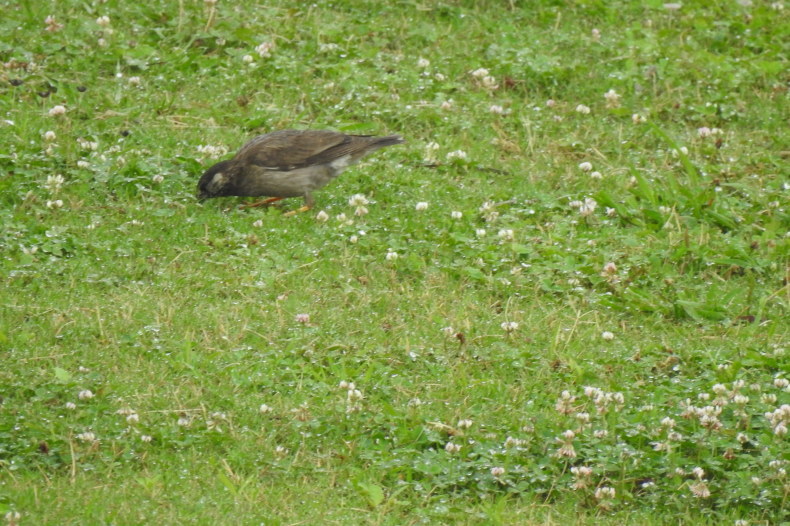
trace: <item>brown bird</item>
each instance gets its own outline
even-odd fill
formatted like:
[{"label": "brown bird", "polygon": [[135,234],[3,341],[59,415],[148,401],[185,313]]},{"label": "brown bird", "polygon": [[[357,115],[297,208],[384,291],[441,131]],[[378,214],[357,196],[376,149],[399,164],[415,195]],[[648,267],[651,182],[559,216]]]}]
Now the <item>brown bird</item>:
[{"label": "brown bird", "polygon": [[224,196],[243,196],[258,197],[265,196],[270,198],[246,206],[258,206],[271,203],[289,197],[303,197],[305,205],[287,215],[308,210],[314,206],[313,191],[326,185],[346,169],[370,153],[384,147],[405,142],[399,135],[380,137],[357,135],[348,135],[337,132],[317,130],[282,130],[258,136],[246,143],[232,159],[219,162],[207,170],[199,180],[197,196],[199,200]]}]

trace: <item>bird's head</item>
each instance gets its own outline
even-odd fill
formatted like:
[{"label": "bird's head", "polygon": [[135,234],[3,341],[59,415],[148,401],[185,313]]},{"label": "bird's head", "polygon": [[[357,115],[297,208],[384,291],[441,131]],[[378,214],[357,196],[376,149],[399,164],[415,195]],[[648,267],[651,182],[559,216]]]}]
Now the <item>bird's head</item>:
[{"label": "bird's head", "polygon": [[197,190],[197,198],[201,201],[208,198],[218,197],[230,195],[231,185],[230,186],[231,165],[231,161],[223,161],[214,165],[205,172],[201,177],[198,183]]}]

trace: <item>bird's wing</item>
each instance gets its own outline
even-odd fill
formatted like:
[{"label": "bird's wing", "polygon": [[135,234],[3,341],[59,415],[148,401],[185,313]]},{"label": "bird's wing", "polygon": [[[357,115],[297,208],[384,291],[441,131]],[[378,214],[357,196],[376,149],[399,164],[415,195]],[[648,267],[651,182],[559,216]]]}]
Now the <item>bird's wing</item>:
[{"label": "bird's wing", "polygon": [[234,160],[243,164],[254,164],[262,167],[289,170],[311,165],[327,164],[346,155],[360,154],[367,150],[374,138],[369,136],[354,136],[331,131],[317,130],[284,130],[256,137],[246,143],[236,155]]}]

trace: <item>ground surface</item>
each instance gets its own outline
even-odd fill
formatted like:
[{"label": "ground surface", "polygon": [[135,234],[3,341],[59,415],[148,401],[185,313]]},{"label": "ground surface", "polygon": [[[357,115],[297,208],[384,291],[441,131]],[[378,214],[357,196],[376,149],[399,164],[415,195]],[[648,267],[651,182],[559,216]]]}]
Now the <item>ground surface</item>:
[{"label": "ground surface", "polygon": [[[0,29],[0,509],[9,523],[30,524],[584,524],[775,524],[788,520],[788,326],[787,11],[782,2],[421,2],[196,2],[110,2],[2,2]],[[301,200],[285,200],[280,208],[239,210],[236,197],[197,203],[193,196],[198,175],[258,133],[285,128],[336,129],[347,133],[402,134],[409,143],[382,150],[316,194],[316,210],[284,218]]]}]

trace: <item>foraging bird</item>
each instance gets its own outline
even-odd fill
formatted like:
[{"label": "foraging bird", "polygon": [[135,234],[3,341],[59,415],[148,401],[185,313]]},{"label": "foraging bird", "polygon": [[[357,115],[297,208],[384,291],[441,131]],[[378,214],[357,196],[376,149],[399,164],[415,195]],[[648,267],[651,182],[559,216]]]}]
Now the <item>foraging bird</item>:
[{"label": "foraging bird", "polygon": [[332,131],[314,130],[282,130],[255,137],[245,144],[232,159],[219,162],[207,170],[198,181],[198,199],[226,196],[270,197],[261,201],[246,206],[258,206],[271,203],[289,197],[303,196],[305,205],[287,215],[308,210],[314,206],[313,191],[326,185],[346,169],[370,153],[384,147],[405,142],[399,135],[380,137],[357,135],[348,135]]}]

